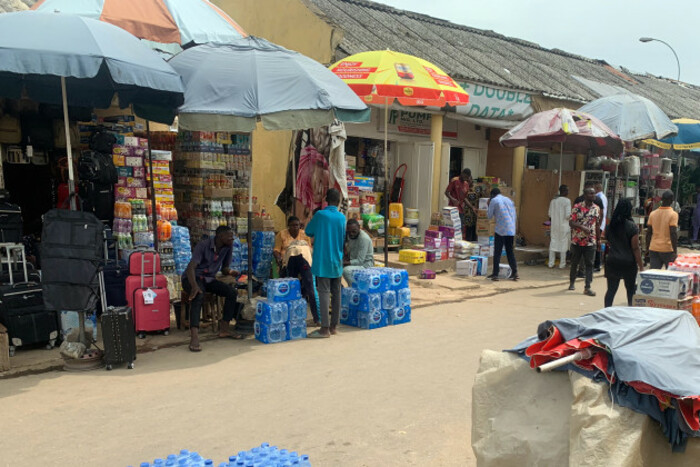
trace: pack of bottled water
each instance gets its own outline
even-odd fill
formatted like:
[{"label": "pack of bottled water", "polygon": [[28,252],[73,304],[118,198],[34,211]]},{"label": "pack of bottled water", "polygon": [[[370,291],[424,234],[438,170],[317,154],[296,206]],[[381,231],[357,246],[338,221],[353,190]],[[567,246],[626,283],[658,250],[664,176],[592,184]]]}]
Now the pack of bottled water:
[{"label": "pack of bottled water", "polygon": [[364,329],[374,329],[378,328],[385,327],[389,324],[389,316],[387,311],[382,309],[370,311],[369,312],[361,311],[357,312],[358,327]]},{"label": "pack of bottled water", "polygon": [[173,257],[175,264],[175,272],[179,275],[183,275],[192,257],[189,229],[182,226],[172,226],[172,233],[171,240],[173,247]]},{"label": "pack of bottled water", "polygon": [[285,302],[275,302],[268,299],[261,300],[258,300],[256,310],[255,321],[265,324],[278,324],[287,322],[289,319],[289,313],[288,304]]},{"label": "pack of bottled water", "polygon": [[236,454],[229,456],[228,460],[217,464],[211,459],[206,459],[196,452],[184,449],[178,454],[171,454],[164,458],[158,458],[151,462],[140,462],[140,467],[222,467],[243,467],[254,466],[275,467],[292,466],[307,467],[311,466],[309,455],[301,455],[296,452],[285,449],[280,449],[276,446],[272,446],[268,443],[263,443],[259,446],[246,451],[240,451]]},{"label": "pack of bottled water", "polygon": [[388,274],[381,268],[369,268],[367,269],[360,270],[355,273],[354,278],[353,287],[357,289],[359,292],[367,294],[374,294],[381,293],[388,290]]},{"label": "pack of bottled water", "polygon": [[340,313],[340,323],[345,325],[354,327],[358,327],[358,314],[357,307],[347,306],[349,307],[342,306]]},{"label": "pack of bottled water", "polygon": [[306,320],[307,316],[307,307],[308,305],[306,300],[302,298],[294,300],[288,302],[289,314],[289,320],[292,321]]},{"label": "pack of bottled water", "polygon": [[307,301],[301,297],[301,287],[298,279],[285,278],[269,280],[265,284],[267,299],[259,300],[257,304],[254,330],[256,338],[263,343],[275,343],[290,340],[306,338],[307,332],[306,324],[307,308]]},{"label": "pack of bottled water", "polygon": [[342,290],[340,323],[367,329],[373,329],[386,326],[390,324],[399,324],[410,322],[411,298],[407,271],[398,269],[384,268],[369,268],[355,272],[353,286]]},{"label": "pack of bottled water", "polygon": [[271,249],[274,247],[275,239],[275,233],[268,231],[253,231],[252,234],[252,240],[254,248],[258,248]]},{"label": "pack of bottled water", "polygon": [[268,300],[278,302],[287,302],[300,299],[301,297],[301,292],[300,281],[295,278],[282,278],[280,279],[272,279],[267,282],[268,287],[267,294]]},{"label": "pack of bottled water", "polygon": [[411,321],[411,309],[410,305],[403,307],[398,307],[388,311],[389,325],[395,325],[407,323]]}]

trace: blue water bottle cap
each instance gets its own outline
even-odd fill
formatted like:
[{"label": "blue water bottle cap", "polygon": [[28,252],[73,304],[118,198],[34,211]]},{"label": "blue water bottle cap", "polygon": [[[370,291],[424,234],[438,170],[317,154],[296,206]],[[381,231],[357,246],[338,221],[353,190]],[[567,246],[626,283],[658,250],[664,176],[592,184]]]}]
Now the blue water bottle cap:
[{"label": "blue water bottle cap", "polygon": [[233,456],[229,456],[229,462],[235,462],[237,460],[237,456],[231,455]]},{"label": "blue water bottle cap", "polygon": [[206,459],[204,465],[207,466],[213,466],[214,464],[213,460],[211,459]]},{"label": "blue water bottle cap", "polygon": [[189,450],[186,449],[182,449],[180,452],[181,455],[189,455]]},{"label": "blue water bottle cap", "polygon": [[281,449],[280,452],[280,454],[285,456],[289,455],[289,451],[286,449]]},{"label": "blue water bottle cap", "polygon": [[260,447],[263,448],[268,448],[270,446],[269,443],[265,442],[263,443],[262,443]]},{"label": "blue water bottle cap", "polygon": [[140,467],[150,467],[150,463],[148,462],[142,462],[140,465]]},{"label": "blue water bottle cap", "polygon": [[167,456],[167,460],[172,460],[176,459],[177,456],[173,454],[171,454]]}]

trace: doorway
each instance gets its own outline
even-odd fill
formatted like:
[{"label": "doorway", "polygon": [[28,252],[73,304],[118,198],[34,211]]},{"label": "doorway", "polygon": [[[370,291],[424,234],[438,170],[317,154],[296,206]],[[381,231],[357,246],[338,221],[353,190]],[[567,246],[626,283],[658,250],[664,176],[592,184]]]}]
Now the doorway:
[{"label": "doorway", "polygon": [[448,181],[455,177],[459,176],[462,170],[463,166],[463,149],[458,147],[450,147],[449,172],[449,176]]}]

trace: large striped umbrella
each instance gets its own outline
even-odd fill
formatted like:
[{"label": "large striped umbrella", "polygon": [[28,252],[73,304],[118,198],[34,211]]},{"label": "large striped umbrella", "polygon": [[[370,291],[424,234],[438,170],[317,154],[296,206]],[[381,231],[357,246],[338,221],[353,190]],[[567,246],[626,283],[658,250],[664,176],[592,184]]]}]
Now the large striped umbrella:
[{"label": "large striped umbrella", "polygon": [[237,23],[219,8],[207,0],[40,0],[31,8],[36,11],[69,13],[101,20],[113,24],[150,43],[153,48],[173,53],[194,44],[213,43],[227,43],[247,35]]},{"label": "large striped umbrella", "polygon": [[700,148],[700,121],[687,118],[673,119],[673,122],[678,128],[678,134],[661,140],[652,139],[644,140],[643,142],[663,149],[692,150]]},{"label": "large striped umbrella", "polygon": [[439,107],[465,105],[469,102],[469,94],[441,69],[435,65],[418,57],[389,50],[363,52],[349,56],[330,66],[331,70],[351,87],[350,88],[368,104],[383,104],[385,108],[384,128],[385,190],[384,196],[385,216],[385,240],[384,255],[385,265],[388,264],[388,217],[389,213],[388,148],[388,108],[396,99],[403,106],[434,106]]}]

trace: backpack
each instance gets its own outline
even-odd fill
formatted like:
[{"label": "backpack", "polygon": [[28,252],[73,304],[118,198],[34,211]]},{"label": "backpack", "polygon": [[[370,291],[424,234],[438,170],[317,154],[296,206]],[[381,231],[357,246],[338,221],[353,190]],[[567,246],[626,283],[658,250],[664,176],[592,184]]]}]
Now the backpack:
[{"label": "backpack", "polygon": [[111,155],[101,153],[92,151],[84,151],[80,158],[78,168],[78,176],[81,182],[92,182],[101,185],[113,185],[117,183],[118,179],[117,171],[114,165]]},{"label": "backpack", "polygon": [[104,154],[109,154],[111,158],[113,147],[116,143],[116,138],[113,134],[108,132],[104,129],[97,129],[93,134],[90,139],[89,148],[93,151]]}]

